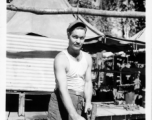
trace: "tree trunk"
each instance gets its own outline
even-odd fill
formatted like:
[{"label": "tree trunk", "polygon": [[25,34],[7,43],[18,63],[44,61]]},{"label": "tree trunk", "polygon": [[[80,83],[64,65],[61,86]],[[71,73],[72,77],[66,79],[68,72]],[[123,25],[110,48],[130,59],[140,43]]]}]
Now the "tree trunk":
[{"label": "tree trunk", "polygon": [[124,24],[124,37],[125,39],[129,39],[129,35],[130,27],[127,23],[125,26]]}]

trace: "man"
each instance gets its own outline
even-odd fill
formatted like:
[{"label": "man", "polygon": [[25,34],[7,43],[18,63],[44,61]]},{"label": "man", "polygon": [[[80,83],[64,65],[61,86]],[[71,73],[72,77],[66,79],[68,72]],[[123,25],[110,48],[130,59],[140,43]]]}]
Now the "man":
[{"label": "man", "polygon": [[73,21],[69,26],[67,30],[67,33],[69,41],[69,45],[67,49],[61,52],[55,57],[54,66],[54,70],[56,81],[56,87],[55,91],[51,95],[49,106],[48,115],[48,119],[51,120],[84,120],[86,119],[81,116],[84,100],[85,97],[85,113],[86,113],[88,109],[92,110],[91,98],[92,100],[92,87],[91,74],[92,60],[90,55],[80,50],[84,42],[85,37],[87,29],[85,24],[79,21]]}]

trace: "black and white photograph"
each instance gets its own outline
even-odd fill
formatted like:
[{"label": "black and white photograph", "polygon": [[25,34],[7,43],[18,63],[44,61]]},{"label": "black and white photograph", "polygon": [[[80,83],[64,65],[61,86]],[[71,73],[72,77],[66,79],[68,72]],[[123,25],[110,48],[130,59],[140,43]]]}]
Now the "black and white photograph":
[{"label": "black and white photograph", "polygon": [[[147,77],[147,72],[152,72],[147,70],[147,67],[152,67],[151,64],[147,64],[147,51],[150,49],[147,46],[147,39],[146,35],[147,31],[146,16],[146,0],[6,0],[6,43],[5,52],[6,56],[5,60],[6,64],[5,68],[6,73],[4,82],[5,90],[4,108],[5,120],[149,120],[146,115],[147,104],[151,107],[151,104],[147,103],[147,81],[151,81],[151,77]],[[149,101],[152,101],[151,97],[149,97]],[[151,95],[151,89],[149,93]],[[2,31],[1,26],[0,31]]]}]

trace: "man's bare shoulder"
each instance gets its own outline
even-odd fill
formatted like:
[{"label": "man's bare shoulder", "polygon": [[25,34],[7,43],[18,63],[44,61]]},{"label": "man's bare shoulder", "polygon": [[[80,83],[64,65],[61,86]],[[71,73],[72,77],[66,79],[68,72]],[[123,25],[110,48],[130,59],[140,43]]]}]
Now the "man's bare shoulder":
[{"label": "man's bare shoulder", "polygon": [[55,63],[64,64],[68,63],[67,62],[67,58],[66,55],[62,52],[60,52],[60,54],[59,52],[55,58]]}]

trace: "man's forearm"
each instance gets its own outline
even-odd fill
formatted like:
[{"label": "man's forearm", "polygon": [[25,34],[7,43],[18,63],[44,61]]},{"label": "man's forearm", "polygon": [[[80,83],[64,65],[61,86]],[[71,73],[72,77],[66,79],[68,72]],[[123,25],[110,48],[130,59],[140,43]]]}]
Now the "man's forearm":
[{"label": "man's forearm", "polygon": [[87,83],[86,81],[85,88],[84,93],[85,91],[85,96],[86,102],[91,102],[92,96],[92,81],[88,81]]},{"label": "man's forearm", "polygon": [[75,109],[70,96],[67,89],[61,89],[60,87],[59,91],[60,89],[60,95],[64,105],[67,110],[69,114],[72,118],[76,116],[77,114],[76,110]]}]

